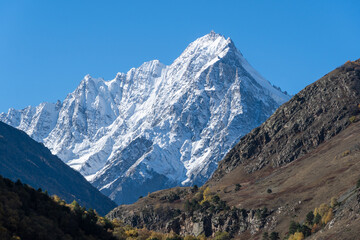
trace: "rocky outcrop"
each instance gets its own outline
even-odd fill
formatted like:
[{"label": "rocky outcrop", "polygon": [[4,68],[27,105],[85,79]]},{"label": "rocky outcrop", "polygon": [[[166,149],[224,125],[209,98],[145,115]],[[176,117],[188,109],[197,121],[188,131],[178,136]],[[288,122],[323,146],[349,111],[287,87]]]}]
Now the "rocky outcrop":
[{"label": "rocky outcrop", "polygon": [[269,217],[271,213],[263,210],[249,210],[233,208],[225,211],[214,212],[204,209],[192,212],[184,212],[179,209],[167,208],[160,207],[156,208],[152,206],[147,206],[130,212],[128,209],[120,207],[106,215],[111,219],[117,218],[122,220],[125,224],[140,228],[144,227],[151,230],[163,232],[174,232],[183,236],[187,235],[200,236],[198,235],[214,236],[216,232],[227,232],[234,236],[238,235],[247,231],[251,234],[255,234],[266,225],[270,225],[271,218]]}]

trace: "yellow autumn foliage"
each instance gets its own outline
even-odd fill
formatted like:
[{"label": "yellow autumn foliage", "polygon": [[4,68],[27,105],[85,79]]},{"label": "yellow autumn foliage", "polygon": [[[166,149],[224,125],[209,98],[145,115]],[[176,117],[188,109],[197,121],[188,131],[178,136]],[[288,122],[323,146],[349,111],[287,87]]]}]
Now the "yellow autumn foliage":
[{"label": "yellow autumn foliage", "polygon": [[131,237],[137,237],[138,235],[138,233],[136,229],[129,229],[131,230],[126,230],[125,232],[126,236]]},{"label": "yellow autumn foliage", "polygon": [[164,239],[164,238],[163,234],[156,232],[152,232],[149,238],[146,239],[149,240],[158,239],[159,240]]},{"label": "yellow autumn foliage", "polygon": [[289,235],[291,236],[287,239],[290,240],[300,240],[304,239],[304,234],[301,232],[296,232],[292,235]]},{"label": "yellow autumn foliage", "polygon": [[121,227],[123,224],[124,223],[120,220],[116,218],[112,220],[112,224],[114,228]]},{"label": "yellow autumn foliage", "polygon": [[189,236],[185,236],[184,239],[185,240],[197,240],[199,239],[194,236],[188,235]]},{"label": "yellow autumn foliage", "polygon": [[56,195],[52,195],[52,197],[51,197],[53,200],[54,201],[60,205],[65,206],[66,206],[66,202],[58,196]]},{"label": "yellow autumn foliage", "polygon": [[326,224],[331,221],[331,220],[333,217],[333,209],[331,208],[329,208],[327,212],[326,212],[322,218],[322,223]]},{"label": "yellow autumn foliage", "polygon": [[211,199],[211,195],[210,188],[208,187],[204,190],[203,195],[203,199],[200,203],[201,206],[204,202],[212,200]]},{"label": "yellow autumn foliage", "polygon": [[314,233],[318,231],[319,229],[320,231],[321,226],[317,224],[314,224],[311,230],[311,233]]},{"label": "yellow autumn foliage", "polygon": [[200,234],[202,235],[198,236],[198,239],[201,240],[207,240],[206,236],[204,235],[206,234]]},{"label": "yellow autumn foliage", "polygon": [[325,214],[326,213],[328,212],[329,208],[330,207],[326,204],[325,203],[321,204],[318,208],[315,208],[314,212],[314,216],[316,216],[318,214],[323,217]]}]

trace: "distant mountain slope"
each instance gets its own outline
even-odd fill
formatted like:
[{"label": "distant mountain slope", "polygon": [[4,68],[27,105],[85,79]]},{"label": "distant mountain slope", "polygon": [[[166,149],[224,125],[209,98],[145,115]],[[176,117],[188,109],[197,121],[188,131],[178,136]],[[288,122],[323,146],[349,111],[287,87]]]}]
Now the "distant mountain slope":
[{"label": "distant mountain slope", "polygon": [[68,202],[75,200],[88,208],[96,209],[101,214],[105,214],[117,205],[102,194],[94,187],[84,179],[82,175],[65,164],[57,157],[53,155],[46,147],[30,138],[27,134],[8,125],[0,121],[0,175],[11,179],[15,182],[18,178],[23,182],[35,188],[41,188],[48,191],[50,195],[56,194]]},{"label": "distant mountain slope", "polygon": [[256,72],[237,49],[230,38],[212,32],[191,43],[179,57],[170,65],[166,66],[157,60],[146,62],[138,68],[133,68],[126,73],[118,73],[115,79],[107,81],[86,76],[74,92],[70,93],[62,103],[43,103],[36,107],[29,107],[20,111],[12,109],[0,115],[1,120],[28,133],[31,137],[42,142],[66,163],[81,173],[105,194],[118,203],[132,203],[140,196],[159,189],[182,185],[203,184],[216,169],[217,164],[242,136],[261,124],[283,103],[287,101],[290,97],[273,86]]},{"label": "distant mountain slope", "polygon": [[359,188],[355,186],[360,177],[360,60],[346,63],[307,87],[278,109],[266,122],[243,137],[240,141],[226,156],[220,163],[212,178],[201,188],[176,188],[155,192],[133,204],[119,206],[107,215],[111,218],[118,218],[129,224],[143,226],[162,231],[176,231],[182,234],[188,234],[214,236],[215,232],[226,231],[235,237],[247,239],[260,239],[264,232],[278,232],[283,240],[292,220],[303,224],[308,212],[323,204],[329,204],[332,197],[338,198],[340,206],[334,207],[332,221],[323,227],[323,230],[315,234],[313,239],[320,239],[324,236],[336,239],[355,239],[360,233],[360,195]]}]

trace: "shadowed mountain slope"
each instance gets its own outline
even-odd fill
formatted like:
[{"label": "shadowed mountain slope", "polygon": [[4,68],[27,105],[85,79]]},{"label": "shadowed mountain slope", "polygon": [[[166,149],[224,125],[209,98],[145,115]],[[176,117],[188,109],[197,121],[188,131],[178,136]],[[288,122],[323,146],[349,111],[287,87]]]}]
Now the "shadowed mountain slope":
[{"label": "shadowed mountain slope", "polygon": [[19,182],[14,183],[8,179],[0,176],[0,239],[5,240],[20,240],[40,240],[57,239],[70,240],[74,239],[81,240],[116,240],[102,225],[97,224],[97,217],[93,210],[86,211],[77,205],[65,206],[63,202],[58,202],[47,195]]},{"label": "shadowed mountain slope", "polygon": [[0,175],[11,179],[15,181],[19,179],[23,182],[35,188],[40,188],[49,192],[49,194],[56,194],[68,202],[75,200],[88,208],[94,208],[101,214],[105,214],[117,205],[102,194],[94,187],[89,183],[85,179],[82,175],[65,164],[59,158],[54,155],[42,144],[35,141],[25,133],[10,126],[0,121]]}]

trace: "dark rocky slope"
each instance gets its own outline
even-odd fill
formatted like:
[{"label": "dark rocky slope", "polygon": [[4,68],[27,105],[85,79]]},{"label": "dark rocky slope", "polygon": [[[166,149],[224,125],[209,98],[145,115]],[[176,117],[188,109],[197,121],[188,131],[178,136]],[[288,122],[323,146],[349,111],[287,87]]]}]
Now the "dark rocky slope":
[{"label": "dark rocky slope", "polygon": [[117,205],[101,193],[89,183],[85,179],[82,175],[65,164],[57,157],[50,152],[44,145],[33,140],[25,133],[10,126],[0,121],[0,175],[9,178],[14,181],[18,179],[27,184],[35,188],[40,188],[44,191],[47,190],[51,195],[55,194],[68,202],[75,200],[85,207],[96,209],[99,214],[105,214]]},{"label": "dark rocky slope", "polygon": [[218,168],[213,175],[209,182],[220,180],[223,176],[231,171],[240,165],[249,173],[253,172],[260,169],[269,164],[275,168],[290,162],[306,154],[317,147],[323,142],[330,139],[344,129],[350,124],[349,118],[360,113],[359,103],[360,93],[360,60],[353,62],[349,62],[321,78],[298,93],[288,102],[284,104],[264,123],[242,138],[238,144],[231,150],[219,164]]},{"label": "dark rocky slope", "polygon": [[[178,188],[165,190],[150,194],[134,204],[120,206],[109,213],[108,217],[122,219],[125,223],[140,227],[144,226],[159,231],[173,231],[183,234],[214,236],[216,231],[227,231],[234,237],[249,239],[259,239],[263,231],[277,231],[284,237],[291,220],[301,221],[308,212],[321,204],[329,201],[331,197],[339,197],[354,186],[359,177],[360,167],[360,123],[355,121],[360,120],[360,60],[353,62],[348,62],[307,87],[282,106],[262,125],[243,137],[237,146],[228,153],[211,179],[199,190],[188,188]],[[354,223],[359,222],[359,218],[355,218]],[[357,228],[351,232],[356,235]]]}]

